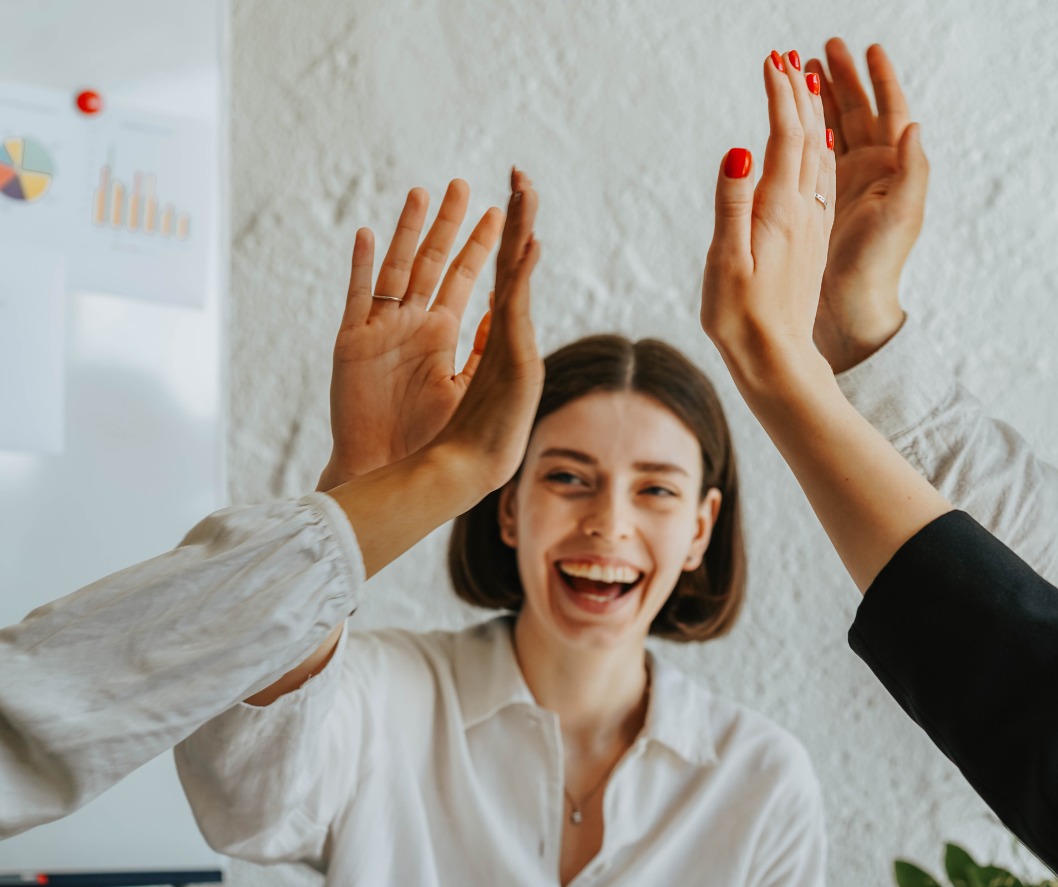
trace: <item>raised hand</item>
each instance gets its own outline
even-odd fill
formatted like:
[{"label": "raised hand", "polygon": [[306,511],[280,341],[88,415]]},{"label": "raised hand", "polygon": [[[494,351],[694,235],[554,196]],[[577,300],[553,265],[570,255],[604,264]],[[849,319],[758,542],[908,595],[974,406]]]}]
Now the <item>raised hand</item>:
[{"label": "raised hand", "polygon": [[774,53],[765,62],[764,78],[768,99],[770,132],[761,179],[754,189],[751,157],[745,149],[732,149],[725,157],[717,184],[715,228],[705,267],[701,316],[703,328],[719,349],[744,397],[754,406],[753,398],[774,391],[774,382],[799,365],[815,363],[825,367],[811,339],[834,214],[835,154],[829,148],[821,98],[790,57]]},{"label": "raised hand", "polygon": [[815,342],[836,373],[849,368],[872,354],[898,330],[904,318],[898,291],[900,274],[922,227],[929,167],[919,140],[917,124],[910,123],[907,103],[890,60],[880,45],[870,46],[866,56],[877,107],[876,113],[857,75],[854,61],[842,40],[833,37],[825,46],[830,78],[817,58],[809,61],[805,68],[819,77],[825,117],[834,131],[837,162],[837,209],[815,331]]},{"label": "raised hand", "polygon": [[483,348],[479,367],[451,421],[438,438],[438,444],[453,445],[475,462],[475,472],[488,489],[496,489],[513,476],[523,458],[543,384],[544,366],[537,348],[530,310],[530,276],[540,256],[540,246],[533,233],[538,201],[530,179],[521,171],[512,170],[510,200],[498,256],[493,306],[479,330],[475,348]]},{"label": "raised hand", "polygon": [[[334,349],[331,395],[332,454],[317,487],[326,491],[350,479],[406,457],[432,440],[450,419],[463,396],[482,356],[477,344],[463,369],[457,373],[454,364],[460,323],[474,285],[500,233],[504,215],[497,208],[489,208],[449,268],[434,299],[430,304],[467,209],[470,188],[458,178],[449,185],[435,221],[421,245],[417,246],[428,208],[428,195],[421,187],[409,193],[376,282],[372,289],[374,238],[370,229],[360,229],[356,234],[346,306]],[[479,330],[478,344],[484,344]]]},{"label": "raised hand", "polygon": [[827,362],[813,344],[812,335],[832,224],[835,181],[835,153],[828,149],[821,97],[815,94],[813,71],[804,78],[789,58],[774,56],[764,64],[771,127],[763,173],[754,191],[749,163],[740,148],[728,153],[717,184],[715,233],[706,263],[702,311],[703,328],[717,345],[742,396],[789,465],[858,587],[865,591],[896,550],[925,525],[952,508],[844,398]]}]

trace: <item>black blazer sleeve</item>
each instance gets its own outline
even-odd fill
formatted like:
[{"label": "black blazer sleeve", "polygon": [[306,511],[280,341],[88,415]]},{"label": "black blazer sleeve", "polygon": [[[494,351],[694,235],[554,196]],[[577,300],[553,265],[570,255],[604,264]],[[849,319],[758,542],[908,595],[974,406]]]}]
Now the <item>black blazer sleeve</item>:
[{"label": "black blazer sleeve", "polygon": [[899,550],[868,589],[849,633],[849,643],[906,711],[959,768],[978,793],[1010,829],[1047,865],[1058,871],[1058,591],[964,512],[954,511],[927,525]]}]

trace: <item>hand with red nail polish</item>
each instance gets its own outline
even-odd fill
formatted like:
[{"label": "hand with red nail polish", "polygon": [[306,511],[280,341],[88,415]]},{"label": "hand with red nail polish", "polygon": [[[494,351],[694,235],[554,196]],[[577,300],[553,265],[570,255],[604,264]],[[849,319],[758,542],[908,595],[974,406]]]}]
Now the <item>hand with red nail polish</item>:
[{"label": "hand with red nail polish", "polygon": [[829,368],[811,341],[834,210],[827,200],[834,194],[834,155],[826,146],[822,100],[807,88],[805,80],[792,63],[780,69],[773,54],[763,63],[771,129],[759,183],[754,187],[750,151],[735,147],[725,155],[717,185],[715,229],[704,272],[701,320],[703,328],[717,346],[740,390],[749,402],[763,381],[791,365],[811,365],[829,374]]},{"label": "hand with red nail polish", "polygon": [[815,331],[815,342],[836,372],[844,371],[868,358],[898,331],[905,316],[899,302],[899,278],[922,226],[928,178],[928,163],[918,138],[917,125],[910,123],[907,104],[892,65],[881,46],[873,45],[866,54],[878,111],[874,111],[844,42],[834,37],[825,46],[830,75],[828,79],[819,60],[811,59],[805,67],[820,78],[823,104],[833,140],[837,166],[836,214]]}]

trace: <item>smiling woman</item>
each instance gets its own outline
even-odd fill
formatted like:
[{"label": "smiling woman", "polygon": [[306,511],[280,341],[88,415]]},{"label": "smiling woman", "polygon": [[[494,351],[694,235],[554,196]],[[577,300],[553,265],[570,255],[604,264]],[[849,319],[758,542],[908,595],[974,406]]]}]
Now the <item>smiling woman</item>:
[{"label": "smiling woman", "polygon": [[[448,562],[456,592],[475,605],[508,612],[459,632],[341,631],[336,650],[311,669],[317,676],[281,695],[267,694],[218,718],[177,749],[181,777],[204,831],[219,849],[254,860],[308,859],[339,883],[506,883],[514,870],[528,873],[527,883],[579,883],[605,873],[608,884],[694,883],[705,859],[713,879],[725,885],[817,885],[823,883],[825,840],[820,791],[808,757],[796,739],[758,714],[715,696],[645,649],[648,634],[684,641],[705,641],[731,629],[743,598],[745,574],[736,465],[726,421],[711,383],[686,357],[660,341],[601,335],[575,341],[546,358],[543,390],[522,463],[513,478],[455,521]],[[369,837],[391,817],[402,842]]]},{"label": "smiling woman", "polygon": [[[684,517],[688,503],[703,512],[695,529],[693,565],[678,571],[649,627],[652,634],[678,641],[704,640],[724,634],[733,626],[742,602],[745,578],[738,477],[727,423],[713,386],[697,367],[675,349],[657,340],[630,341],[618,335],[589,336],[558,350],[545,359],[545,383],[526,460],[515,479],[455,521],[449,549],[449,567],[456,592],[469,603],[493,609],[521,610],[525,597],[514,535],[516,504],[529,505],[532,488],[540,487],[570,504],[564,511],[573,519],[593,519],[605,498],[625,494],[633,504],[633,512],[653,515],[652,525],[665,526]],[[618,563],[611,558],[565,556],[558,573],[596,580],[607,577],[586,574],[584,565]],[[616,454],[617,466],[600,465],[603,454]],[[632,562],[625,567],[645,574],[644,565]],[[624,395],[615,399],[599,397],[606,394]],[[585,449],[568,446],[571,440]]]}]

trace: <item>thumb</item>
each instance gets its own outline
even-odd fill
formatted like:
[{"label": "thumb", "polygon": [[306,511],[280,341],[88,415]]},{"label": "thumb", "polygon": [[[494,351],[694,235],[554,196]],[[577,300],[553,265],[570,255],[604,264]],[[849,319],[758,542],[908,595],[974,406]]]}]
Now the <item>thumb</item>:
[{"label": "thumb", "polygon": [[468,381],[472,379],[481,361],[487,341],[492,319],[492,313],[490,308],[483,316],[477,328],[471,353],[468,357],[461,374],[467,377]]},{"label": "thumb", "polygon": [[893,180],[892,195],[907,211],[913,211],[916,216],[923,215],[928,184],[929,164],[921,144],[919,124],[913,123],[907,126],[901,135],[897,148],[898,168]]},{"label": "thumb", "polygon": [[720,169],[716,191],[714,232],[710,255],[721,254],[726,260],[735,262],[752,261],[751,246],[751,227],[754,195],[752,171],[752,154],[747,148],[733,148],[726,154]]}]

